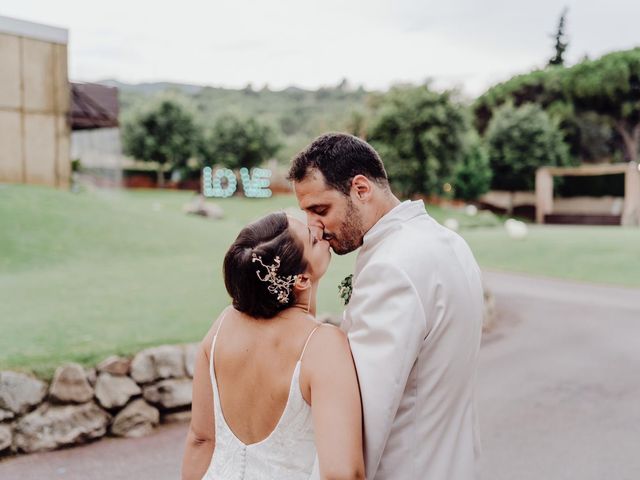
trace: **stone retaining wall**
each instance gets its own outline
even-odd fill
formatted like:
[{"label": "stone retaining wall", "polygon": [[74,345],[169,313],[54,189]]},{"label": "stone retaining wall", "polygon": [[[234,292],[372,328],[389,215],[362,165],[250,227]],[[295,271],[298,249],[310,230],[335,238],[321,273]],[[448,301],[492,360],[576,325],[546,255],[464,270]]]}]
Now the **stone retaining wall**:
[{"label": "stone retaining wall", "polygon": [[65,364],[57,369],[50,384],[25,374],[11,371],[0,371],[0,455],[39,452],[87,442],[108,435],[124,437],[138,437],[148,434],[160,423],[188,420],[190,416],[193,371],[196,353],[199,343],[173,346],[168,345],[145,349],[130,359],[113,356],[106,359],[95,368],[86,369],[75,363]]}]

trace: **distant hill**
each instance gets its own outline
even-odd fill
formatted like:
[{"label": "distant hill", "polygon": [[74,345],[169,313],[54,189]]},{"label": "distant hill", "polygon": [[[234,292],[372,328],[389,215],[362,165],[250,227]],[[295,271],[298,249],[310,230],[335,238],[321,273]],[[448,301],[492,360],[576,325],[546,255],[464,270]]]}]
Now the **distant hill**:
[{"label": "distant hill", "polygon": [[122,92],[135,92],[145,94],[155,94],[169,89],[178,90],[190,95],[198,92],[204,87],[199,85],[185,84],[170,82],[156,82],[132,84],[121,82],[115,79],[106,79],[95,82],[103,85],[117,88]]},{"label": "distant hill", "polygon": [[325,87],[314,90],[308,90],[293,86],[277,91],[266,88],[255,90],[249,86],[242,89],[235,89],[168,82],[161,82],[130,84],[111,79],[96,82],[119,89],[121,119],[125,119],[131,111],[154,96],[169,91],[188,98],[194,105],[201,123],[206,126],[211,124],[222,115],[231,114],[243,118],[255,118],[270,125],[279,133],[283,147],[277,156],[279,160],[286,161],[318,135],[327,131],[347,131],[353,133],[359,118],[371,118],[373,112],[370,106],[369,98],[377,92],[368,92],[362,88],[351,88],[345,80],[335,87]]}]

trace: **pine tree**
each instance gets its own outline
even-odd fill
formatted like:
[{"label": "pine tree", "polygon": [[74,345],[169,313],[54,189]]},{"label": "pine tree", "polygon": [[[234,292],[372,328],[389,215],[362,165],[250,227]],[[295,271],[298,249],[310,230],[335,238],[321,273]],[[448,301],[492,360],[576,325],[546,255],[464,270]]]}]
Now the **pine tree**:
[{"label": "pine tree", "polygon": [[565,7],[560,17],[557,30],[554,36],[555,40],[555,55],[549,60],[548,65],[560,66],[564,66],[564,54],[568,46],[568,40],[565,34],[566,19],[568,11],[569,10]]}]

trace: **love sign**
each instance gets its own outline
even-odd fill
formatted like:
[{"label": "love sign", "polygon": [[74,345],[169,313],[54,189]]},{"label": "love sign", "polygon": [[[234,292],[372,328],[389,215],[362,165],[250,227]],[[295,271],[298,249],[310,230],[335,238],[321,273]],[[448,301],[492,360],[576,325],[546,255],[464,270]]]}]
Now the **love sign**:
[{"label": "love sign", "polygon": [[[226,198],[231,196],[236,192],[238,185],[238,179],[233,171],[227,168],[219,168],[214,171],[211,167],[204,167],[202,173],[202,189],[203,195],[207,197]],[[251,172],[246,168],[242,167],[239,171],[240,182],[245,196],[249,198],[267,198],[272,196],[272,192],[269,187],[272,174],[271,169],[253,168]]]}]

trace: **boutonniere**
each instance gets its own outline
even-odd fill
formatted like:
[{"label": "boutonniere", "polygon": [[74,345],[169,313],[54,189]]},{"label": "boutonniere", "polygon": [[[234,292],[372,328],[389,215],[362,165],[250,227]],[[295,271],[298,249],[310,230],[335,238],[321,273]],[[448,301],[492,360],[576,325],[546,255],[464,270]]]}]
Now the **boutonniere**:
[{"label": "boutonniere", "polygon": [[352,293],[352,284],[353,274],[350,274],[342,280],[338,287],[339,297],[343,300],[345,307],[349,303]]}]

